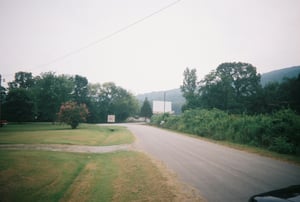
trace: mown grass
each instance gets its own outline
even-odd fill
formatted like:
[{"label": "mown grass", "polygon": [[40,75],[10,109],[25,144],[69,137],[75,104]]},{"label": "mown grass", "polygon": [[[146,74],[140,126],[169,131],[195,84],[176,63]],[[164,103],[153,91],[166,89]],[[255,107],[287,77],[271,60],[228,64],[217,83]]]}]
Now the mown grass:
[{"label": "mown grass", "polygon": [[[18,150],[0,150],[0,202],[13,201],[81,201],[96,201],[98,202],[115,201],[184,201],[189,198],[193,201],[203,201],[198,196],[192,195],[183,191],[180,184],[163,169],[155,163],[143,153],[131,151],[100,154],[82,153],[77,153]],[[10,143],[35,144],[65,144],[88,145],[108,145],[130,143],[134,141],[133,135],[124,127],[106,126],[100,126],[85,124],[80,125],[79,129],[73,130],[67,126],[59,125],[53,125],[50,123],[32,123],[28,124],[16,125],[11,124],[0,129],[0,144]]]},{"label": "mown grass", "polygon": [[174,201],[176,197],[176,190],[172,185],[168,184],[166,179],[157,168],[145,154],[137,152],[121,152],[102,154],[67,153],[61,152],[29,151],[10,151],[0,150],[0,191],[1,201],[103,201]]},{"label": "mown grass", "polygon": [[123,144],[129,144],[134,141],[134,137],[125,127],[113,126],[100,126],[89,124],[82,124],[76,129],[70,129],[70,127],[66,125],[54,125],[50,123],[28,123],[24,124],[10,124],[0,129],[0,144],[63,144],[84,145],[103,146]]}]

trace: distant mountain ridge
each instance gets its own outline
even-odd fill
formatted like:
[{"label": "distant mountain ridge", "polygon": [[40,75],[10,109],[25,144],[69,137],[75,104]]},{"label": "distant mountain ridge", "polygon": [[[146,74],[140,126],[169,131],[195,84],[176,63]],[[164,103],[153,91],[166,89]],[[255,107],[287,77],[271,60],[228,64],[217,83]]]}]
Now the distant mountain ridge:
[{"label": "distant mountain ridge", "polygon": [[[159,100],[163,101],[164,99],[164,93],[166,93],[166,101],[170,101],[172,102],[172,106],[173,112],[174,110],[176,114],[180,114],[182,105],[185,103],[185,99],[182,95],[180,88],[164,91],[149,92],[149,93],[140,94],[136,96],[138,100],[142,103],[145,99],[147,97],[151,104],[153,100]],[[300,73],[300,66],[292,66],[294,67],[285,68],[268,72],[266,73],[261,74],[261,82],[262,86],[264,86],[269,83],[272,82],[282,82],[284,78],[292,78],[297,77]]]},{"label": "distant mountain ridge", "polygon": [[282,82],[284,78],[293,78],[298,76],[300,72],[300,66],[292,66],[294,67],[285,68],[265,73],[261,75],[261,82],[262,86],[264,86],[269,83],[272,82],[276,82],[280,83]]}]

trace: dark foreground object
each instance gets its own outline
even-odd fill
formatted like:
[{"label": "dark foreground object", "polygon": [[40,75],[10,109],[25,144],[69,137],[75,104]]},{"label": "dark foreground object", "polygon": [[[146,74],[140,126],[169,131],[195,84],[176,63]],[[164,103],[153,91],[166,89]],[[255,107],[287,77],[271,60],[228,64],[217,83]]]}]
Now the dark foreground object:
[{"label": "dark foreground object", "polygon": [[249,202],[300,202],[300,185],[296,185],[285,188],[268,192],[260,194],[253,196],[249,199]]}]

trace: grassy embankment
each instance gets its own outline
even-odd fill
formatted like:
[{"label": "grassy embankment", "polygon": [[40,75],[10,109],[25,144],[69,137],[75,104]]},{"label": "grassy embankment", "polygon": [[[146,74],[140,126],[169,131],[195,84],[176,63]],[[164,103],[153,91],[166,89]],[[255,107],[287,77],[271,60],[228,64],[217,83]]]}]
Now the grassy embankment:
[{"label": "grassy embankment", "polygon": [[[179,201],[184,200],[191,196],[182,194],[177,184],[165,173],[143,153],[132,151],[108,153],[104,154],[78,153],[35,151],[18,151],[0,150],[0,191],[1,201]],[[73,144],[96,145],[108,145],[133,142],[134,137],[125,128],[115,127],[112,132],[110,127],[102,127],[90,125],[83,125],[78,129],[72,130],[62,126],[47,124],[27,124],[23,125],[11,125],[0,129],[0,143],[54,143]]]}]

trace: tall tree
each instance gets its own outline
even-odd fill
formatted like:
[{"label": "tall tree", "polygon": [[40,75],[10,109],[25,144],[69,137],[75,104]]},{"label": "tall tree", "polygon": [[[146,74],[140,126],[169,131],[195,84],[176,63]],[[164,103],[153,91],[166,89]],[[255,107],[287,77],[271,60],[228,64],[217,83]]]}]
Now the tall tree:
[{"label": "tall tree", "polygon": [[296,110],[299,115],[300,113],[300,73],[297,78],[289,79],[288,78],[288,82],[290,86],[289,90],[290,100],[289,98],[290,105],[292,108],[292,109]]},{"label": "tall tree", "polygon": [[20,88],[16,89],[11,89],[8,94],[6,98],[6,102],[3,105],[4,118],[5,118],[9,121],[24,122],[28,121],[32,121],[34,118],[34,103],[31,95],[29,91],[28,91],[23,88]]},{"label": "tall tree", "polygon": [[199,90],[200,94],[201,104],[204,107],[212,108],[214,107],[234,113],[247,112],[253,108],[253,101],[261,88],[260,83],[260,75],[256,73],[256,68],[250,64],[238,62],[239,63],[234,62],[232,63],[223,63],[217,67],[217,69],[209,74],[202,80],[199,82],[200,86]]},{"label": "tall tree", "polygon": [[128,117],[136,114],[138,110],[138,102],[134,96],[129,92],[121,87],[117,86],[112,82],[107,82],[109,83],[104,83],[102,86],[101,94],[99,97],[99,101],[101,104],[102,111],[102,115],[104,115],[105,119],[103,120],[106,120],[106,116],[109,114],[115,114],[116,116],[116,121],[119,122],[125,121]]},{"label": "tall tree", "polygon": [[4,103],[6,99],[7,93],[6,94],[7,90],[5,87],[1,86],[0,87],[0,100],[1,102],[0,103]]},{"label": "tall tree", "polygon": [[15,73],[15,80],[11,82],[8,83],[10,89],[21,88],[28,89],[34,86],[35,83],[35,79],[33,77],[31,72],[24,72],[20,71],[20,72]]},{"label": "tall tree", "polygon": [[75,75],[74,82],[74,92],[73,97],[74,95],[74,100],[78,103],[86,103],[88,102],[87,97],[88,99],[88,81],[86,77],[83,77],[79,75]]},{"label": "tall tree", "polygon": [[87,104],[87,106],[89,110],[89,115],[87,118],[87,122],[91,123],[95,123],[104,122],[105,119],[102,115],[101,117],[102,105],[100,102],[101,90],[101,84],[97,83],[95,84],[89,84],[88,87],[88,95],[89,101]]},{"label": "tall tree", "polygon": [[181,90],[183,94],[183,98],[184,96],[186,100],[186,104],[183,106],[182,111],[183,111],[186,109],[194,108],[198,107],[199,103],[198,103],[197,84],[197,80],[196,69],[192,69],[186,68],[183,74],[184,78],[183,83],[180,87]]},{"label": "tall tree", "polygon": [[41,121],[55,121],[57,114],[62,103],[70,100],[72,96],[71,94],[74,88],[72,78],[64,75],[57,76],[52,72],[46,72],[48,73],[43,73],[37,82],[35,90],[34,88],[38,111],[38,119]]},{"label": "tall tree", "polygon": [[146,97],[141,108],[140,112],[140,116],[145,117],[145,119],[147,118],[151,118],[151,117],[153,114],[150,102],[149,102],[147,97]]},{"label": "tall tree", "polygon": [[223,102],[224,96],[224,90],[226,95],[228,95],[228,89],[224,88],[221,82],[217,82],[215,81],[216,75],[216,71],[212,71],[207,75],[206,75],[204,79],[199,82],[200,102],[201,109],[202,108],[213,108],[224,109],[227,104],[227,100],[226,98]]},{"label": "tall tree", "polygon": [[290,108],[297,111],[297,113],[300,113],[300,74],[295,78],[287,78],[282,81],[284,82],[278,83],[279,82],[271,83],[267,84],[263,89],[263,93],[264,101],[266,112],[272,112],[278,110],[282,108]]}]

